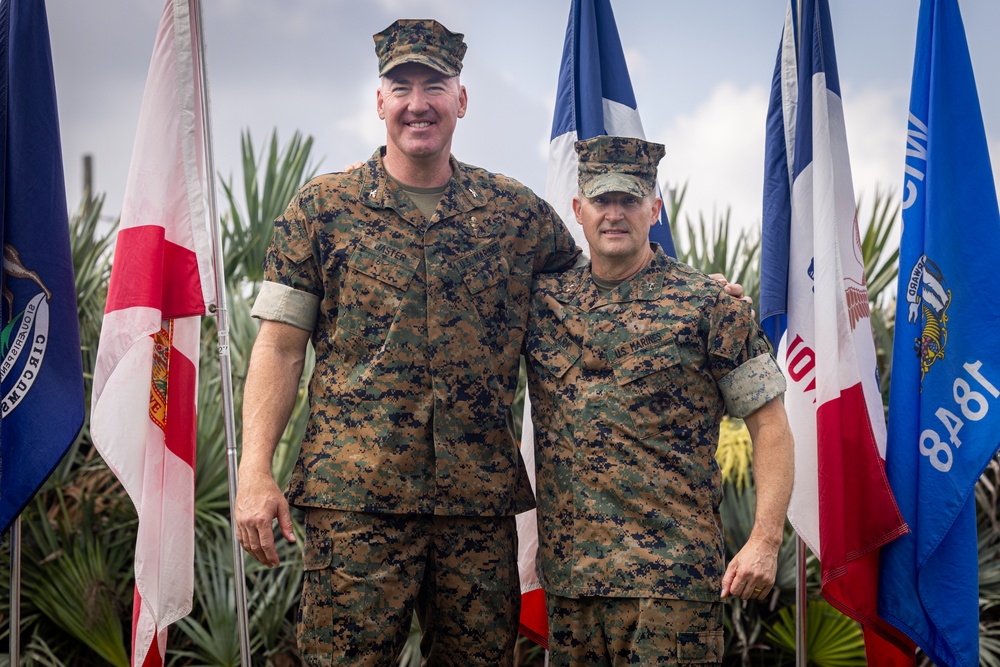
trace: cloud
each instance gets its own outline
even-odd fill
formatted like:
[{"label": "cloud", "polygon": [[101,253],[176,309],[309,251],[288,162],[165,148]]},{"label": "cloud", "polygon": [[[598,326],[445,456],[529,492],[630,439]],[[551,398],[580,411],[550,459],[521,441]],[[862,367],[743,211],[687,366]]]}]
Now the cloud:
[{"label": "cloud", "polygon": [[650,136],[661,137],[666,147],[666,156],[660,165],[660,178],[672,187],[688,184],[682,215],[696,220],[700,212],[710,221],[732,208],[732,230],[759,225],[763,171],[764,126],[769,92],[762,86],[740,87],[730,82],[723,82],[712,89],[708,97],[689,114],[679,115],[668,120],[666,127]]}]

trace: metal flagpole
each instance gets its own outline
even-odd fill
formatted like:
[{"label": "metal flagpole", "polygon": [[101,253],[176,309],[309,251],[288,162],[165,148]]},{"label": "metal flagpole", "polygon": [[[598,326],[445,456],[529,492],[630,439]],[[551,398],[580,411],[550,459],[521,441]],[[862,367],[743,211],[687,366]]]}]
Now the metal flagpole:
[{"label": "metal flagpole", "polygon": [[20,515],[12,523],[9,536],[11,546],[10,611],[9,654],[11,666],[15,667],[20,664],[20,637],[19,633],[20,617],[20,576],[21,554],[21,520]]},{"label": "metal flagpole", "polygon": [[[795,620],[796,642],[796,667],[806,667],[807,649],[806,629],[807,619],[806,554],[807,548],[802,538],[796,535],[796,616]],[[801,57],[801,45],[803,30],[801,18],[802,14],[802,0],[797,0],[796,6],[795,25],[797,34],[796,45],[796,67]]]},{"label": "metal flagpole", "polygon": [[233,512],[235,505],[237,482],[237,458],[230,354],[228,337],[229,329],[227,299],[225,285],[225,270],[217,203],[211,109],[207,72],[206,51],[202,5],[198,0],[190,0],[197,4],[197,16],[200,56],[200,76],[208,191],[208,205],[214,253],[213,258],[216,286],[218,345],[227,459],[228,487],[231,516],[230,520],[239,639],[242,665],[247,667],[251,666],[243,552],[238,542]]},{"label": "metal flagpole", "polygon": [[796,622],[795,626],[796,636],[796,667],[806,667],[807,659],[807,640],[806,636],[807,614],[806,558],[807,548],[804,542],[800,537],[796,537]]}]

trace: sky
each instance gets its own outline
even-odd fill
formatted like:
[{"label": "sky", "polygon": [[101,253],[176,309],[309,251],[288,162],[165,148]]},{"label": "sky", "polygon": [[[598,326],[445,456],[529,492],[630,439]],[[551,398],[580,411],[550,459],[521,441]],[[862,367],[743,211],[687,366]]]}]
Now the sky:
[{"label": "sky", "polygon": [[[397,18],[436,18],[451,30],[464,33],[469,46],[461,78],[469,97],[468,114],[459,121],[452,149],[458,159],[516,178],[543,196],[556,84],[571,0],[209,0],[204,7],[216,167],[223,180],[240,181],[240,133],[249,131],[259,154],[274,130],[282,144],[296,131],[314,137],[313,162],[321,174],[367,158],[385,139],[385,128],[376,115],[377,62],[372,37]],[[688,186],[682,215],[712,221],[729,210],[733,230],[760,229],[765,118],[769,91],[787,0],[611,0],[647,139],[667,146],[659,177],[665,187]],[[93,155],[93,190],[106,193],[105,215],[116,216],[120,210],[146,74],[163,1],[159,0],[47,0],[70,212],[77,209],[82,195],[82,155]],[[855,192],[870,201],[878,187],[901,191],[908,100],[919,0],[830,0]],[[965,0],[961,3],[993,161],[1000,155],[1000,78],[989,66],[1000,61],[1000,1]]]}]

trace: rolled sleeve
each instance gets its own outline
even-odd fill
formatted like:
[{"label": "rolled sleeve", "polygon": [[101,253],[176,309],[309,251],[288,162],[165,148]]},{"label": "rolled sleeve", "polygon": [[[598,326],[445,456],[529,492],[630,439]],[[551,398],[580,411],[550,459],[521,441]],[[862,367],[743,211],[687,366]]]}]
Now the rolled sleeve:
[{"label": "rolled sleeve", "polygon": [[320,300],[316,295],[296,289],[280,283],[264,281],[251,311],[253,317],[260,319],[285,323],[307,331],[313,331],[316,325],[318,317]]},{"label": "rolled sleeve", "polygon": [[786,388],[786,381],[774,358],[768,353],[763,353],[742,364],[722,378],[718,384],[724,399],[728,414],[733,417],[742,418],[752,413],[774,398],[782,394]]}]

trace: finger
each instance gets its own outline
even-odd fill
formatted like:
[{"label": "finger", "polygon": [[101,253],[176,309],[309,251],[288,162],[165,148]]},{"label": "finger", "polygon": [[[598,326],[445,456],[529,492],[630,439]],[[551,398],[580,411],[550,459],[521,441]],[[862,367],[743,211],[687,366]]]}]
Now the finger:
[{"label": "finger", "polygon": [[293,524],[287,502],[279,504],[278,511],[278,523],[283,536],[289,543],[294,543],[296,539],[293,528]]},{"label": "finger", "polygon": [[717,273],[708,274],[710,278],[720,283],[725,286],[729,284],[727,280],[723,274]]}]

